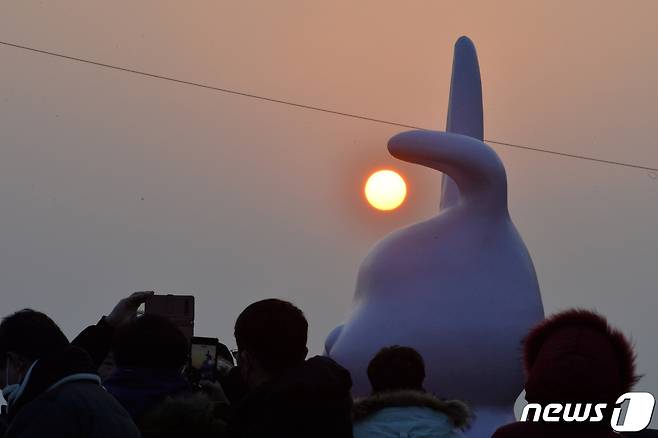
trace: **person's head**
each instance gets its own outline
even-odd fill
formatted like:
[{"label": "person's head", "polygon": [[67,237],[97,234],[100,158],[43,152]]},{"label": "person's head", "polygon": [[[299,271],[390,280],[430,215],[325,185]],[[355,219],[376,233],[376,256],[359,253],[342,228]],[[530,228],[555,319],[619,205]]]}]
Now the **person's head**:
[{"label": "person's head", "polygon": [[250,304],[237,318],[234,332],[239,353],[238,361],[243,377],[247,382],[252,387],[277,376],[291,368],[300,365],[304,360],[308,351],[306,346],[308,329],[308,323],[302,311],[291,303],[277,299],[267,299]]},{"label": "person's head", "polygon": [[602,402],[612,405],[619,396],[631,390],[640,377],[636,374],[635,355],[634,348],[631,342],[621,331],[609,324],[605,317],[595,312],[581,309],[572,309],[552,315],[532,329],[524,340],[524,362],[526,374],[525,397],[528,402],[545,404],[555,402]]},{"label": "person's head", "polygon": [[134,319],[119,329],[116,334],[113,351],[114,360],[118,368],[136,368],[157,369],[175,371],[182,371],[188,359],[189,346],[187,339],[178,327],[170,321],[162,316],[146,314]]},{"label": "person's head", "polygon": [[4,318],[0,326],[0,386],[17,383],[25,374],[34,361],[66,349],[69,345],[69,341],[53,320],[43,313],[29,309],[23,309]]},{"label": "person's head", "polygon": [[367,373],[374,393],[389,391],[404,390],[423,390],[423,382],[425,378],[425,370],[424,361],[421,355],[413,348],[394,345],[380,350],[370,362],[367,369]]}]

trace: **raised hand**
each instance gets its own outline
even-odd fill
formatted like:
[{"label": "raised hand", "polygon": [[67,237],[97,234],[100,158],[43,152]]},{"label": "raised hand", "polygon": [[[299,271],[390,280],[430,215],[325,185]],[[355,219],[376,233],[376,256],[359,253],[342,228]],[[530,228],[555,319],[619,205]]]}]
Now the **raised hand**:
[{"label": "raised hand", "polygon": [[133,293],[129,296],[120,300],[110,313],[105,319],[108,324],[113,327],[116,328],[120,326],[134,318],[140,305],[146,302],[146,301],[150,296],[154,295],[154,291],[139,291]]}]

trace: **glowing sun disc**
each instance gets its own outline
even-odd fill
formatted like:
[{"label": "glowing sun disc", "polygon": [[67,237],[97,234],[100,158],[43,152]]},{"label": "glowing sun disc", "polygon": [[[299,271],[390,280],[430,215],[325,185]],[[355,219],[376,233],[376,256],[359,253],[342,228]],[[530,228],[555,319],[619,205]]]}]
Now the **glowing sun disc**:
[{"label": "glowing sun disc", "polygon": [[393,210],[401,205],[405,199],[407,190],[405,181],[397,172],[390,170],[381,170],[372,174],[367,180],[364,191],[367,200],[374,208],[385,211]]}]

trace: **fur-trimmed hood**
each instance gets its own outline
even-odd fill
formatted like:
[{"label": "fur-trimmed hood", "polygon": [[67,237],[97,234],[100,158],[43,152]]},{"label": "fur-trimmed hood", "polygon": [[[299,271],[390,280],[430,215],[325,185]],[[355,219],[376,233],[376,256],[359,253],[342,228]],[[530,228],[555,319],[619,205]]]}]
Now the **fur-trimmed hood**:
[{"label": "fur-trimmed hood", "polygon": [[556,314],[543,322],[531,331],[524,341],[524,362],[527,378],[525,387],[527,401],[541,403],[574,401],[595,402],[614,402],[619,395],[630,390],[639,378],[635,372],[635,356],[631,342],[618,330],[610,326],[604,317],[592,311],[576,309]]},{"label": "fur-trimmed hood", "polygon": [[464,402],[457,400],[443,400],[436,397],[429,393],[415,390],[401,390],[375,394],[365,398],[355,399],[352,412],[353,421],[356,423],[364,420],[383,409],[397,407],[415,407],[428,408],[445,415],[452,423],[457,428],[466,428],[470,422],[471,418],[471,413],[469,408]]}]

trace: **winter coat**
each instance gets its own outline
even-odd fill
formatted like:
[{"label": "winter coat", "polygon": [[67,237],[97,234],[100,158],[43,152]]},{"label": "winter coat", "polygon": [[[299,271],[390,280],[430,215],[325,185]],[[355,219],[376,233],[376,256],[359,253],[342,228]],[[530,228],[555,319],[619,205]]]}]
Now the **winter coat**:
[{"label": "winter coat", "polygon": [[331,359],[324,357],[315,357],[308,360],[298,367],[289,370],[276,379],[266,382],[250,392],[237,405],[229,422],[229,437],[236,438],[352,438],[351,412],[352,402],[350,393],[351,379],[349,372]]},{"label": "winter coat", "polygon": [[179,371],[136,368],[132,369],[124,368],[117,368],[102,384],[109,391],[129,413],[137,423],[144,413],[157,405],[167,397],[187,395],[191,393],[192,389],[189,383]]},{"label": "winter coat", "polygon": [[8,408],[9,427],[4,438],[72,438],[139,438],[139,432],[128,414],[113,397],[100,386],[98,376],[94,374],[94,369],[88,354],[75,346],[71,346],[64,351],[40,359],[34,363],[22,384],[23,391],[19,397]]},{"label": "winter coat", "polygon": [[[635,358],[632,346],[622,333],[611,327],[603,317],[593,312],[581,310],[571,310],[551,317],[532,330],[524,341],[524,358],[526,374],[526,401],[544,406],[550,403],[606,403],[609,408],[613,406],[617,398],[630,390],[637,380],[635,373]],[[607,418],[600,422],[565,423],[519,422],[502,427],[494,433],[493,438],[513,438],[522,437],[545,438],[620,438],[610,427],[609,409],[603,412]]]},{"label": "winter coat", "polygon": [[467,426],[470,418],[470,411],[464,403],[455,400],[443,401],[426,392],[409,390],[379,393],[363,399],[355,400],[353,410],[354,438],[454,438],[463,436],[459,430]]}]

